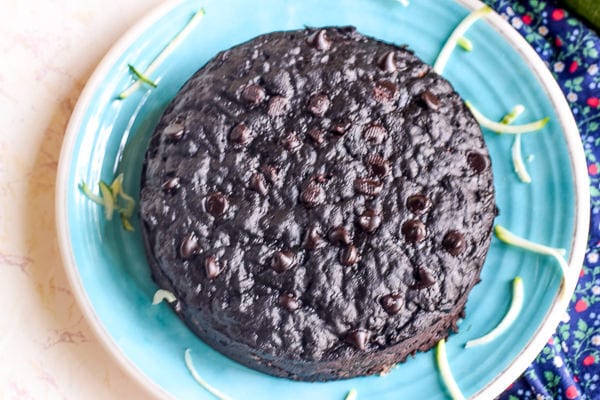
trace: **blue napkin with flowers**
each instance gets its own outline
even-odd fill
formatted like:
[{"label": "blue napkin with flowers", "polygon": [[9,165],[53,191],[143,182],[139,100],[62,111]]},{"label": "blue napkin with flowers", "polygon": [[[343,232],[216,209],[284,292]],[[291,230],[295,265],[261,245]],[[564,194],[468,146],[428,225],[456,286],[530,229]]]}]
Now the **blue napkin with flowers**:
[{"label": "blue napkin with flowers", "polygon": [[[600,55],[600,37],[591,27],[586,25],[574,14],[555,1],[529,0],[484,0],[491,6],[525,37],[553,73],[568,101],[578,125],[584,147],[591,184],[591,217],[589,241],[583,268],[579,281],[568,310],[559,326],[542,351],[525,373],[499,397],[503,400],[541,399],[600,400]],[[600,6],[600,0],[588,0],[588,9],[596,14],[583,17],[592,23]]]}]

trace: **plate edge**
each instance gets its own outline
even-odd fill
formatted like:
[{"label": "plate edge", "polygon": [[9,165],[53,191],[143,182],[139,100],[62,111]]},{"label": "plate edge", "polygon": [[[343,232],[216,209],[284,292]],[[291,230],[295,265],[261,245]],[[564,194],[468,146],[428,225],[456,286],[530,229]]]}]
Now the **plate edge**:
[{"label": "plate edge", "polygon": [[101,85],[104,77],[113,65],[114,59],[132,45],[139,35],[150,29],[153,24],[173,10],[191,1],[189,0],[168,0],[148,12],[119,38],[102,57],[98,65],[90,76],[78,99],[65,130],[65,134],[60,152],[55,190],[55,205],[56,227],[60,255],[75,298],[94,334],[102,345],[117,363],[118,367],[129,375],[138,385],[145,392],[151,397],[170,400],[175,398],[153,380],[134,364],[125,354],[100,321],[83,286],[80,275],[76,269],[74,255],[69,245],[71,236],[67,217],[70,168],[73,157],[72,151],[77,139],[77,134],[83,123],[83,117],[97,88]]}]

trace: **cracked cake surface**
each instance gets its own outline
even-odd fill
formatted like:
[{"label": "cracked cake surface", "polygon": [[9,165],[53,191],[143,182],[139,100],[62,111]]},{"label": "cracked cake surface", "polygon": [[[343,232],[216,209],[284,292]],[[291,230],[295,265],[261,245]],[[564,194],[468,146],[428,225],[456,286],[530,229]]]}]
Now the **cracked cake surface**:
[{"label": "cracked cake surface", "polygon": [[162,115],[148,146],[143,169],[140,209],[147,255],[155,282],[176,295],[176,312],[197,335],[219,351],[251,367],[274,375],[303,380],[328,380],[383,372],[415,352],[427,350],[454,328],[463,311],[469,290],[476,284],[488,250],[496,210],[490,160],[479,126],[450,84],[405,48],[364,36],[349,26],[268,33],[218,54],[188,80]]}]

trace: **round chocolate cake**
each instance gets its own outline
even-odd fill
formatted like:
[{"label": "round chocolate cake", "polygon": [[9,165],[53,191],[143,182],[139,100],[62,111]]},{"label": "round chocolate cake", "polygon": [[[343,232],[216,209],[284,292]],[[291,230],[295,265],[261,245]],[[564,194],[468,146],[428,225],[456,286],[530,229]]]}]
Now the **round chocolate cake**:
[{"label": "round chocolate cake", "polygon": [[476,284],[488,250],[496,210],[490,160],[479,126],[449,83],[406,49],[361,35],[352,26],[269,33],[216,55],[185,84],[162,116],[151,140],[145,157],[140,204],[146,249],[155,282],[176,295],[175,311],[198,336],[219,351],[248,366],[278,376],[302,380],[327,380],[384,372],[414,352],[428,350],[452,330],[463,313],[469,291]]}]

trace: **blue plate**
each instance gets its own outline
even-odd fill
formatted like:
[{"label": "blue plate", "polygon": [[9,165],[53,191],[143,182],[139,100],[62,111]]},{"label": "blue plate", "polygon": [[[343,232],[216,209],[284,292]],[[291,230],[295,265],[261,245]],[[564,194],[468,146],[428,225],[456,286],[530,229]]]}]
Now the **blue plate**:
[{"label": "blue plate", "polygon": [[[61,157],[57,190],[57,220],[61,249],[68,274],[85,314],[106,346],[132,375],[157,396],[187,399],[211,399],[211,395],[195,383],[184,364],[184,350],[191,347],[199,375],[234,399],[341,399],[350,388],[357,388],[360,399],[446,398],[446,392],[438,376],[432,351],[420,354],[395,368],[389,375],[323,383],[305,383],[276,378],[248,369],[212,350],[190,332],[166,304],[151,306],[151,299],[157,288],[151,279],[142,244],[139,221],[134,220],[135,232],[125,232],[118,219],[105,221],[102,209],[84,197],[77,187],[83,179],[94,187],[99,180],[111,181],[118,173],[125,172],[125,189],[137,198],[143,157],[147,142],[162,112],[188,77],[219,51],[266,32],[312,26],[353,24],[363,33],[391,42],[408,44],[424,61],[432,63],[450,32],[469,11],[482,6],[477,0],[419,0],[406,7],[393,0],[264,0],[260,2],[204,0],[185,0],[163,5],[136,26],[111,50],[88,83],[70,122]],[[475,49],[469,53],[456,49],[444,73],[460,94],[487,115],[497,119],[519,102],[528,108],[523,121],[550,116],[551,122],[541,131],[523,136],[524,153],[536,155],[528,165],[533,181],[529,186],[518,181],[512,169],[510,158],[511,137],[484,132],[493,162],[499,212],[498,223],[531,240],[568,250],[571,266],[565,282],[566,297],[556,296],[562,276],[554,260],[512,248],[494,239],[483,271],[482,282],[472,291],[459,332],[448,340],[449,361],[460,387],[468,397],[493,398],[522,372],[540,350],[556,326],[573,291],[585,249],[589,211],[585,163],[577,129],[567,104],[550,74],[525,41],[499,16],[494,13],[468,30]],[[150,77],[158,83],[156,90],[144,87],[125,100],[115,100],[116,95],[131,83],[128,62],[143,70],[202,4],[206,11],[205,18]],[[463,343],[488,331],[501,319],[511,300],[511,280],[519,274],[525,283],[525,304],[512,328],[491,344],[466,350]]]}]

